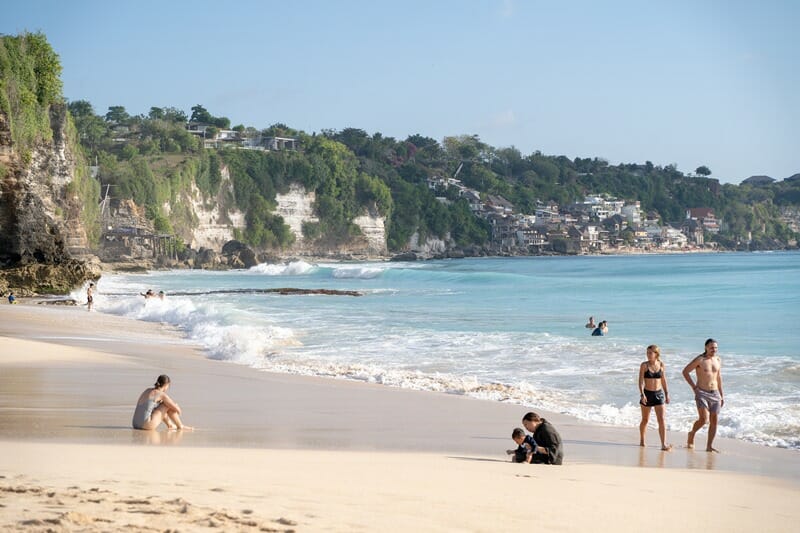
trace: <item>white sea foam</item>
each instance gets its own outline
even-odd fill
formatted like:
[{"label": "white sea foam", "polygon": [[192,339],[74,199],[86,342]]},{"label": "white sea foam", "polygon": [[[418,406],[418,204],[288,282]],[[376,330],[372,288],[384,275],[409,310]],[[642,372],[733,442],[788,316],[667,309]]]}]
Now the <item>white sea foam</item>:
[{"label": "white sea foam", "polygon": [[309,273],[316,267],[306,262],[301,260],[283,264],[271,264],[263,263],[250,268],[249,272],[257,273],[272,276],[301,276]]},{"label": "white sea foam", "polygon": [[360,267],[348,266],[346,267],[338,267],[333,269],[332,277],[339,279],[350,279],[354,278],[365,279],[371,279],[379,276],[387,269],[376,267]]}]

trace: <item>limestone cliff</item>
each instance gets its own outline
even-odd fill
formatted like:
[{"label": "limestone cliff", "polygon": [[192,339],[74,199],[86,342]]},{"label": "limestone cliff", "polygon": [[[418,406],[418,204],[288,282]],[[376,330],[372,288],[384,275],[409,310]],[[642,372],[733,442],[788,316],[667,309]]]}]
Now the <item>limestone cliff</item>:
[{"label": "limestone cliff", "polygon": [[276,195],[277,208],[275,213],[283,218],[295,236],[295,243],[286,253],[299,255],[322,256],[334,254],[334,255],[358,257],[383,257],[387,254],[385,224],[386,220],[373,209],[358,217],[353,221],[361,230],[362,236],[357,237],[349,244],[340,246],[334,249],[317,245],[306,240],[302,231],[303,224],[320,221],[314,214],[315,195],[313,191],[307,191],[301,186],[296,184],[291,186],[289,193]]},{"label": "limestone cliff", "polygon": [[[184,205],[190,208],[193,225],[183,227],[179,226],[175,227],[177,234],[193,249],[207,248],[216,251],[221,251],[225,243],[235,239],[234,231],[246,228],[245,214],[232,204],[229,199],[233,197],[233,187],[227,167],[223,166],[221,170],[222,180],[217,194],[212,197],[205,197],[196,185],[192,183],[191,192],[182,194],[178,201]],[[169,216],[174,207],[169,202],[163,205],[165,213]]]},{"label": "limestone cliff", "polygon": [[[51,105],[49,112],[53,140],[40,140],[22,155],[13,144],[8,126],[9,118],[0,112],[0,163],[3,171],[0,175],[0,264],[5,269],[1,274],[8,279],[7,286],[22,292],[64,292],[88,279],[96,279],[99,273],[95,267],[80,266],[77,255],[83,256],[88,246],[87,232],[81,216],[84,206],[75,186],[77,158],[74,147],[67,132],[68,124],[66,109],[63,104]],[[45,277],[37,274],[37,265],[42,265],[48,273]]]}]

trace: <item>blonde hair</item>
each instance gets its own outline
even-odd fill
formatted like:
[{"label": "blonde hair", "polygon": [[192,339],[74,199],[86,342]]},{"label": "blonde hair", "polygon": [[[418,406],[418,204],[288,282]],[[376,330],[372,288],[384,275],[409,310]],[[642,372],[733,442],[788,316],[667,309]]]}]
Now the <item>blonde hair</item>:
[{"label": "blonde hair", "polygon": [[653,344],[647,347],[647,351],[653,351],[656,355],[656,359],[660,362],[661,362],[660,355],[660,349],[658,345]]}]

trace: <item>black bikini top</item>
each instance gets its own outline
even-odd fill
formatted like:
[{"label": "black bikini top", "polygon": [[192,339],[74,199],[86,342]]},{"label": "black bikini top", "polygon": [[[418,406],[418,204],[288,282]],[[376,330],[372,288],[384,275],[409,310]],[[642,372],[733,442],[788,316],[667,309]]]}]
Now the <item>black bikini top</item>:
[{"label": "black bikini top", "polygon": [[662,370],[660,369],[656,372],[651,372],[649,368],[648,366],[644,374],[644,378],[649,379],[660,379],[662,376]]}]

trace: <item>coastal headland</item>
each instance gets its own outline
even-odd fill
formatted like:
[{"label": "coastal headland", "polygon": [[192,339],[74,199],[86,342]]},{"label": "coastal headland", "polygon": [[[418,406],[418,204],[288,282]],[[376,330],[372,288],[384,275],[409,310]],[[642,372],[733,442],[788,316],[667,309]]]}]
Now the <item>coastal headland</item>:
[{"label": "coastal headland", "polygon": [[[504,450],[514,446],[509,436],[529,407],[343,380],[271,373],[208,358],[169,327],[71,308],[30,305],[0,305],[0,529],[22,531],[194,530],[255,531],[504,531],[530,527],[568,531],[596,530],[598,526],[619,531],[638,531],[654,525],[666,531],[792,531],[800,518],[800,457],[796,450],[770,448],[728,439],[718,439],[721,455],[683,448],[685,434],[669,433],[677,449],[665,454],[654,444],[639,448],[637,428],[597,426],[555,413],[542,413],[557,426],[565,442],[566,460],[562,467],[510,464]],[[198,428],[192,432],[142,432],[129,428],[135,398],[163,372],[174,380],[169,394],[181,404],[186,422]]]}]

